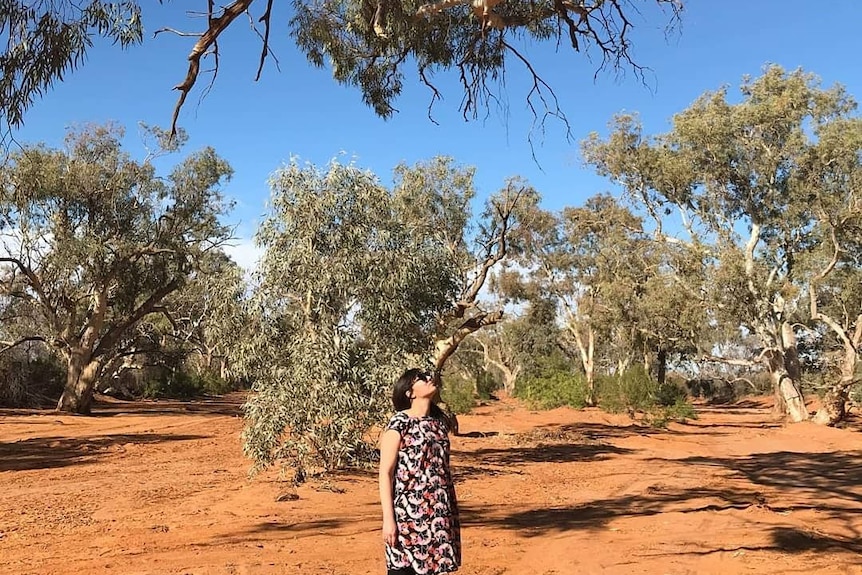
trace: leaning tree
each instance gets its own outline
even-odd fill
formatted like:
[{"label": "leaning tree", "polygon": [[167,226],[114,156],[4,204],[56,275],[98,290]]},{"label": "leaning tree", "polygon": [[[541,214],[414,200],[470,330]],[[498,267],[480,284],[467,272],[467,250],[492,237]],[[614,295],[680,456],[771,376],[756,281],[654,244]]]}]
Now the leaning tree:
[{"label": "leaning tree", "polygon": [[[297,46],[314,66],[330,65],[336,82],[358,88],[365,102],[384,118],[392,114],[408,68],[414,66],[417,80],[429,88],[431,105],[442,96],[434,77],[437,72],[455,71],[464,93],[460,108],[467,119],[499,100],[510,62],[523,65],[532,79],[527,92],[527,102],[540,119],[548,113],[564,118],[554,94],[519,47],[524,40],[569,45],[574,52],[592,52],[600,68],[631,69],[641,78],[643,69],[631,58],[632,29],[645,8],[659,9],[670,27],[677,23],[685,0],[454,0],[394,2],[390,0],[294,1],[286,27]],[[21,126],[25,112],[53,83],[84,62],[87,52],[100,37],[125,47],[142,41],[144,32],[140,2],[8,0],[0,4],[0,30],[5,30],[5,48],[0,50],[0,117],[13,127]],[[212,56],[213,82],[219,67],[219,39],[247,15],[261,40],[257,77],[272,54],[270,41],[275,9],[288,4],[271,0],[237,0],[221,5],[209,0],[197,3],[204,22],[201,32],[187,31],[182,21],[157,31],[198,37],[188,56],[187,76],[174,87],[180,93],[172,119],[175,128],[178,113],[201,75],[203,58]]]},{"label": "leaning tree", "polygon": [[95,385],[111,360],[129,350],[123,349],[135,327],[147,316],[163,312],[166,298],[181,288],[206,253],[218,249],[230,236],[229,229],[219,221],[229,208],[219,191],[232,169],[210,147],[194,154],[176,166],[167,177],[159,177],[149,159],[138,163],[121,150],[121,130],[111,127],[94,127],[69,133],[63,150],[31,145],[11,154],[0,170],[0,303],[17,308],[16,321],[3,326],[7,340],[0,343],[0,353],[30,341],[41,341],[53,347],[65,360],[67,367],[65,388],[57,407],[62,411],[89,413]]}]

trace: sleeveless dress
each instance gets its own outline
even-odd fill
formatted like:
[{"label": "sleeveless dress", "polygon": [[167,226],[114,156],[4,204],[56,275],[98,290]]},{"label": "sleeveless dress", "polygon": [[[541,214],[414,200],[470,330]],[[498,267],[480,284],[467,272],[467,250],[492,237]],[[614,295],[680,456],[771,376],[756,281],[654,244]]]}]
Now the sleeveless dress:
[{"label": "sleeveless dress", "polygon": [[396,543],[394,547],[386,546],[387,569],[400,569],[411,567],[419,575],[456,572],[461,562],[460,527],[456,497],[449,467],[449,441],[445,422],[430,416],[418,418],[412,417],[403,412],[398,412],[391,419],[386,429],[395,429],[402,437],[394,477],[393,498],[396,527]]}]

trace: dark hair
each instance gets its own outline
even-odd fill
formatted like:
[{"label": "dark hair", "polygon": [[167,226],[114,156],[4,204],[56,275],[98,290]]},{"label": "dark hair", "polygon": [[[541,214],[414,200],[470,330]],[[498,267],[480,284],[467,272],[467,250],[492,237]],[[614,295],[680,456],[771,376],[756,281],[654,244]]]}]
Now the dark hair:
[{"label": "dark hair", "polygon": [[[418,368],[412,368],[405,371],[396,382],[393,388],[392,399],[393,406],[396,411],[403,411],[411,408],[411,401],[407,394],[411,389],[416,380],[421,377],[435,377],[431,374]],[[437,404],[432,402],[430,410],[430,415],[444,422],[449,429],[450,423],[444,412]]]}]

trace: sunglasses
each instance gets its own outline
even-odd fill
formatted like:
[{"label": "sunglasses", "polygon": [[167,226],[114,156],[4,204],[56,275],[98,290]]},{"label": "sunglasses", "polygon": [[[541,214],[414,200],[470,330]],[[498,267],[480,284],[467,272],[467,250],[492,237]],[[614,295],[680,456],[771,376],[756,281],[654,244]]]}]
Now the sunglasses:
[{"label": "sunglasses", "polygon": [[434,378],[432,374],[426,373],[422,373],[418,375],[416,380],[418,381],[433,382]]}]

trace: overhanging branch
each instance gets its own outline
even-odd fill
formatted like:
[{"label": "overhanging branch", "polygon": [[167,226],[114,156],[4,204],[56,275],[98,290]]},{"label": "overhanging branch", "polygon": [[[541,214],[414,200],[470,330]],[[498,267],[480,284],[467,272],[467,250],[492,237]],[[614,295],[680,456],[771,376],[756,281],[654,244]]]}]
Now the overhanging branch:
[{"label": "overhanging branch", "polygon": [[220,34],[240,15],[245,12],[254,0],[236,0],[224,8],[220,17],[208,19],[208,28],[199,38],[188,57],[189,65],[185,80],[173,88],[181,92],[174,110],[171,126],[171,137],[176,136],[178,115],[187,97],[197,80],[200,70],[200,59],[217,41]]}]

